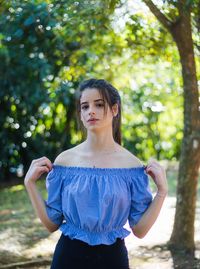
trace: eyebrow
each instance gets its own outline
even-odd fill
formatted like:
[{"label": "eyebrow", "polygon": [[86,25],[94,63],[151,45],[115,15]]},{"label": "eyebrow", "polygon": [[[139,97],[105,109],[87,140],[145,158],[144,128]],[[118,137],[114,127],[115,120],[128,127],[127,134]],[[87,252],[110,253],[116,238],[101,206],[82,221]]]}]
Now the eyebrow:
[{"label": "eyebrow", "polygon": [[[98,100],[94,100],[94,102],[103,101],[105,100],[102,99],[96,99]],[[89,102],[82,102],[81,105],[83,104],[87,104]]]}]

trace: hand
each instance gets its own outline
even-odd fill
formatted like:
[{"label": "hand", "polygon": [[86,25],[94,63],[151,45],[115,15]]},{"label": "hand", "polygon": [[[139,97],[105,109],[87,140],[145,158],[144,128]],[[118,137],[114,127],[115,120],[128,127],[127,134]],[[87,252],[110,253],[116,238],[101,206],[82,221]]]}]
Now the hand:
[{"label": "hand", "polygon": [[152,177],[158,189],[158,193],[163,196],[167,194],[168,188],[167,180],[166,177],[166,173],[164,167],[161,166],[156,160],[152,159],[148,162],[148,163],[146,167],[145,168],[146,173]]},{"label": "hand", "polygon": [[52,165],[51,161],[47,158],[45,157],[43,157],[32,161],[31,165],[30,165],[29,169],[26,174],[24,181],[25,184],[29,182],[36,182],[40,177],[40,176],[46,172],[47,173],[52,169]]}]

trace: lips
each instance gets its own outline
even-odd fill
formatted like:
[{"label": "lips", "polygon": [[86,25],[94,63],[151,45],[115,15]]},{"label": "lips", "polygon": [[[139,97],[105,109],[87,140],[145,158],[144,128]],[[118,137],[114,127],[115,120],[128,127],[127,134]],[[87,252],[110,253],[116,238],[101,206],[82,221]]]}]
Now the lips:
[{"label": "lips", "polygon": [[99,119],[91,118],[93,119],[89,119],[88,122],[93,122],[98,120]]}]

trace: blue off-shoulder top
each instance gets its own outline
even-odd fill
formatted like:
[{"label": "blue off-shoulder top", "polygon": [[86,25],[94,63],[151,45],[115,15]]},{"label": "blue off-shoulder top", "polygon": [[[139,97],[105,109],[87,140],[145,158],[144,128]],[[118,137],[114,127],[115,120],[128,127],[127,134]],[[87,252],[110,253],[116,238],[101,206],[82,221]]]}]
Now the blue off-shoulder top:
[{"label": "blue off-shoulder top", "polygon": [[152,200],[152,195],[149,186],[149,180],[144,167],[122,168],[100,168],[68,166],[62,166],[54,164],[52,170],[47,174],[46,182],[48,197],[45,203],[48,216],[52,222],[58,225],[63,234],[68,236],[72,239],[82,240],[90,245],[95,245],[104,244],[109,245],[114,243],[118,237],[122,239],[131,233],[123,227],[128,220],[130,228],[137,224],[143,214],[149,206]]}]

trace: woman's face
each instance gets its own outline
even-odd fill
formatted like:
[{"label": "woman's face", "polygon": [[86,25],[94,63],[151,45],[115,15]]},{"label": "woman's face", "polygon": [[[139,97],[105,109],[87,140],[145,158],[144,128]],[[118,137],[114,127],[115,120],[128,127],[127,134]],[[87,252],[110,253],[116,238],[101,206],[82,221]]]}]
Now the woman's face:
[{"label": "woman's face", "polygon": [[[82,95],[80,101],[81,113],[80,111],[81,116],[81,120],[86,129],[101,129],[110,126],[112,127],[112,122],[113,116],[117,115],[117,105],[112,106],[112,112],[110,109],[107,102],[105,104],[99,92],[96,88],[88,88],[82,92]],[[104,108],[105,110],[107,106],[107,114],[106,112],[104,116]]]}]

